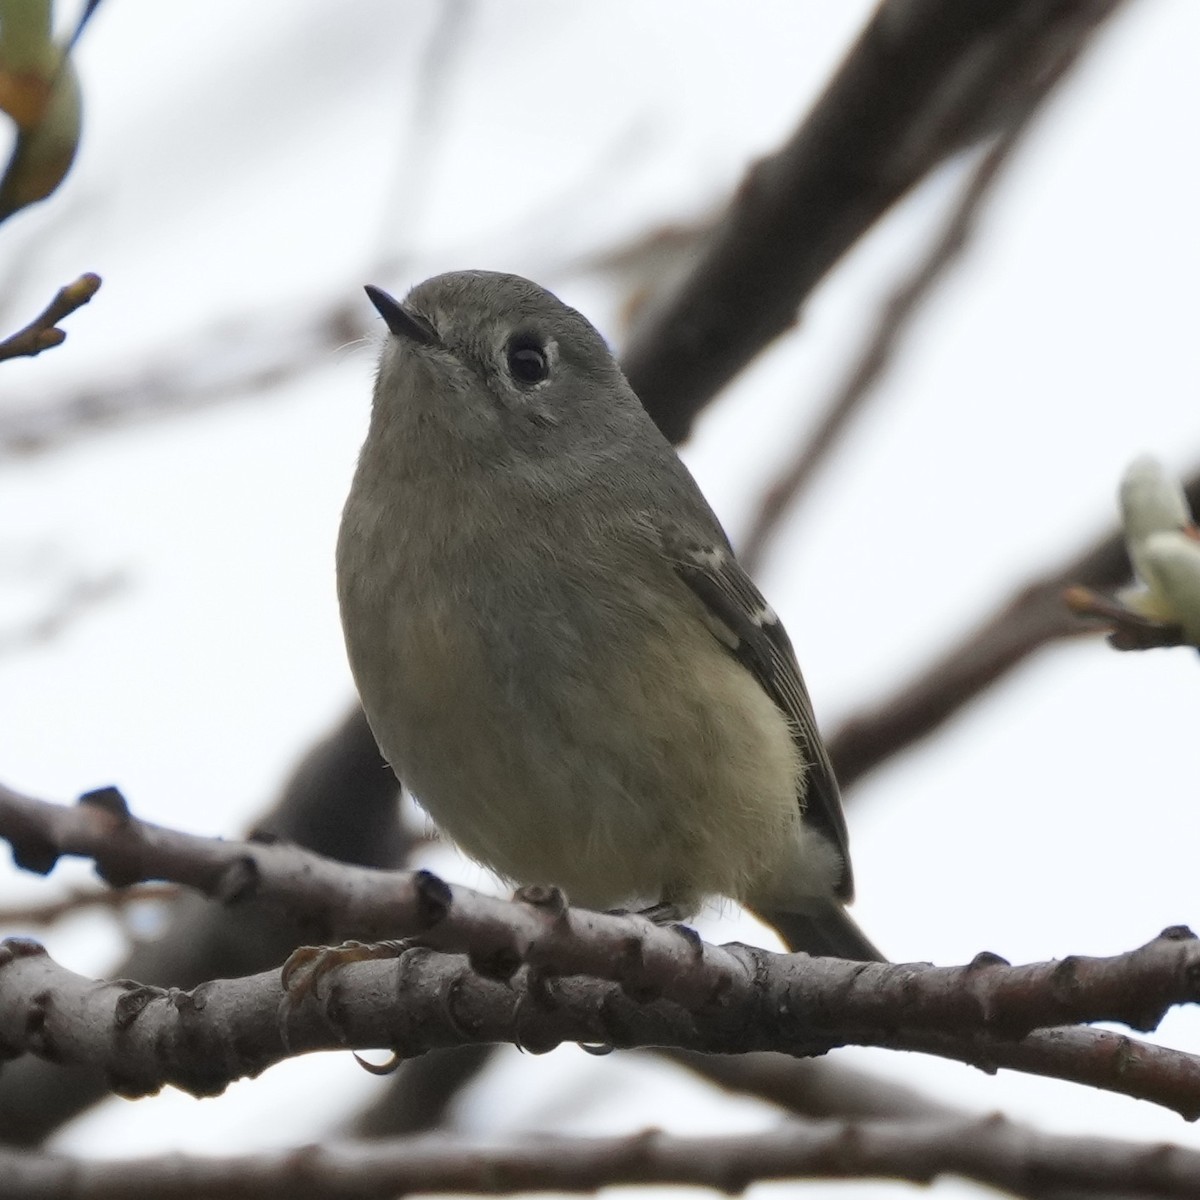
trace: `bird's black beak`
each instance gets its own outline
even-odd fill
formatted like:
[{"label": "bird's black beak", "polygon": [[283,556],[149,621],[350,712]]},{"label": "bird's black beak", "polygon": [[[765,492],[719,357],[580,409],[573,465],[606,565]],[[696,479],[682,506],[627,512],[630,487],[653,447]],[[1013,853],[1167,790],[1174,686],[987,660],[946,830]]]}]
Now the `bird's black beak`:
[{"label": "bird's black beak", "polygon": [[385,322],[391,333],[399,337],[403,337],[423,345],[431,345],[438,342],[437,332],[426,319],[406,309],[385,291],[372,285],[365,285],[366,294]]}]

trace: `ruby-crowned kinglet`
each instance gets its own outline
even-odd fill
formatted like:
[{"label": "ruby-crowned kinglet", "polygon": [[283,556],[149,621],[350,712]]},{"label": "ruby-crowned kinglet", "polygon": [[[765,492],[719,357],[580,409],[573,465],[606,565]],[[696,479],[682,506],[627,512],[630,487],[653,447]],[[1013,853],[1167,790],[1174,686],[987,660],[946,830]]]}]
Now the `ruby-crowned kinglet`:
[{"label": "ruby-crowned kinglet", "polygon": [[710,894],[731,897],[763,914],[793,948],[863,960],[882,957],[843,910],[853,893],[846,830],[835,779],[789,639],[777,618],[735,559],[726,536],[690,474],[638,401],[600,335],[585,318],[534,283],[509,275],[470,270],[430,278],[399,303],[377,288],[366,289],[390,331],[379,366],[370,425],[343,516],[337,550],[338,590],[349,659],[369,723],[387,760],[441,828],[473,857],[510,881],[559,885],[573,902],[600,908],[641,902],[685,918]]}]

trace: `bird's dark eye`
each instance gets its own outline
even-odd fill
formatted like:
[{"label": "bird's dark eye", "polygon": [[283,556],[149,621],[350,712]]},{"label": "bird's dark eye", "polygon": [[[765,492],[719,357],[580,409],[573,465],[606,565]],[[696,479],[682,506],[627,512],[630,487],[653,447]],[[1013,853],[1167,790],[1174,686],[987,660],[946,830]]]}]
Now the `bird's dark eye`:
[{"label": "bird's dark eye", "polygon": [[549,374],[549,362],[545,348],[531,335],[516,335],[508,344],[506,351],[508,369],[517,382],[528,385],[536,384],[546,379]]}]

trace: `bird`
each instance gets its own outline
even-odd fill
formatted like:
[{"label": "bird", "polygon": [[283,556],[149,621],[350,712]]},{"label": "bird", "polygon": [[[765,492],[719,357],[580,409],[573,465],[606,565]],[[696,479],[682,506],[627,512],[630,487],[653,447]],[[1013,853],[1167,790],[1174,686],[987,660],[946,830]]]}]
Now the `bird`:
[{"label": "bird", "polygon": [[584,908],[644,911],[657,919],[687,921],[713,896],[746,904],[776,928],[790,949],[864,961],[884,958],[846,911],[854,890],[847,831],[835,776],[789,636],[745,570],[693,477],[637,398],[603,337],[588,319],[534,282],[512,274],[473,270],[440,274],[416,286],[400,301],[373,285],[365,289],[386,327],[367,432],[344,509],[337,544],[337,592],[349,663],[368,722],[387,762],[441,830],[471,857],[511,883],[554,885]]}]

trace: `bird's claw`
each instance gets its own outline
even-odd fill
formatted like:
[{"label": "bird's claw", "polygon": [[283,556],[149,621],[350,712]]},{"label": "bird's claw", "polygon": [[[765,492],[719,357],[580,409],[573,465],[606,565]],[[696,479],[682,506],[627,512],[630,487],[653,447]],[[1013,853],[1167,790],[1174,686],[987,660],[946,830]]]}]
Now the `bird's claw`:
[{"label": "bird's claw", "polygon": [[656,925],[661,926],[676,924],[682,922],[684,914],[679,906],[670,902],[663,901],[654,905],[638,910],[636,914],[644,917]]},{"label": "bird's claw", "polygon": [[346,941],[337,946],[304,946],[297,949],[289,956],[281,971],[281,985],[291,1006],[297,1005],[316,993],[318,986],[331,973],[339,968],[359,962],[397,958],[405,951],[407,944],[401,941],[384,941],[373,943]]}]

